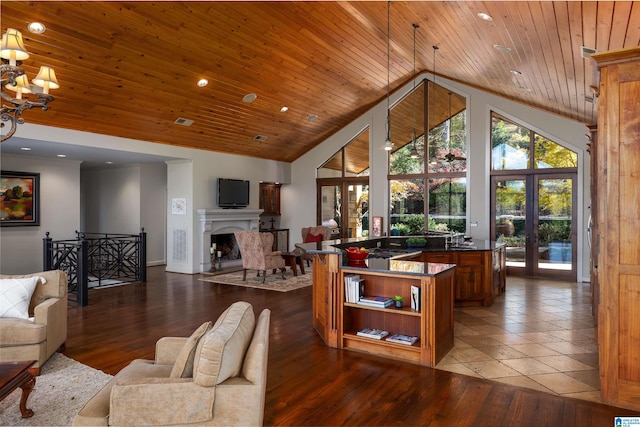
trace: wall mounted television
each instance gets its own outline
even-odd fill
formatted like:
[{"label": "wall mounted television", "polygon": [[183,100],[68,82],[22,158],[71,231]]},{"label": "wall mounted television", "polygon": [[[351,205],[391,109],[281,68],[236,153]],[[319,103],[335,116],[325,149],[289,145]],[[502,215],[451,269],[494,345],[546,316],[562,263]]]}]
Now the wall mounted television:
[{"label": "wall mounted television", "polygon": [[218,207],[227,209],[230,208],[246,208],[249,204],[249,196],[250,182],[245,180],[222,178],[218,178],[217,203]]}]

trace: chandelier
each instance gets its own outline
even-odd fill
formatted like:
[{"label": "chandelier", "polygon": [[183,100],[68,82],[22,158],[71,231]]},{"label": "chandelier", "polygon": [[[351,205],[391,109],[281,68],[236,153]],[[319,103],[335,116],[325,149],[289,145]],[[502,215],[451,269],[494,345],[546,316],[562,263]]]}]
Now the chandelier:
[{"label": "chandelier", "polygon": [[[1,60],[0,69],[0,92],[2,103],[0,110],[0,128],[5,128],[5,122],[9,122],[10,128],[6,134],[0,135],[0,142],[7,140],[15,133],[17,124],[24,124],[23,111],[36,107],[40,107],[44,110],[48,109],[48,103],[52,102],[55,98],[49,94],[49,90],[59,88],[54,70],[47,66],[41,66],[38,75],[29,83],[26,73],[21,67],[22,61],[30,57],[24,45],[21,32],[10,27],[2,37],[0,48],[0,56]],[[38,102],[23,98],[23,94],[34,94]],[[7,89],[15,93],[15,97],[8,94]]]}]

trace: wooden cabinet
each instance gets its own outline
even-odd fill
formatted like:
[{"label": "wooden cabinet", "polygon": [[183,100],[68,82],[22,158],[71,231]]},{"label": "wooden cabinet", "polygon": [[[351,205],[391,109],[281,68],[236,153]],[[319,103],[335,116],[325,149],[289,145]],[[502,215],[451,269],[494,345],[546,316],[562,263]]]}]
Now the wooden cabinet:
[{"label": "wooden cabinet", "polygon": [[597,223],[598,199],[597,191],[598,181],[598,159],[596,155],[597,149],[597,125],[588,126],[590,131],[589,137],[588,150],[590,154],[590,174],[591,178],[590,195],[590,217],[587,225],[589,233],[590,259],[590,285],[592,297],[592,312],[594,319],[594,324],[597,329],[598,321],[598,308],[600,295],[598,277],[598,241],[599,235]]},{"label": "wooden cabinet", "polygon": [[596,221],[598,234],[594,243],[597,256],[597,275],[600,293],[598,309],[598,336],[602,398],[608,404],[640,410],[640,323],[638,315],[640,304],[640,216],[638,212],[640,204],[640,115],[638,111],[640,95],[640,46],[632,49],[596,54],[592,56],[598,66],[600,73],[598,104],[597,142],[594,154],[597,160],[595,175],[597,179],[594,197],[597,201]]},{"label": "wooden cabinet", "polygon": [[281,184],[269,183],[260,183],[259,192],[260,190],[259,201],[259,208],[263,210],[262,216],[276,216],[281,215],[280,208],[280,194]]},{"label": "wooden cabinet", "polygon": [[423,262],[444,263],[455,264],[457,267],[455,271],[455,306],[469,306],[476,305],[491,306],[496,296],[501,294],[505,291],[506,281],[506,248],[502,247],[494,250],[473,250],[447,251],[439,252],[425,251],[419,256],[414,258]]},{"label": "wooden cabinet", "polygon": [[[314,277],[314,326],[328,346],[360,351],[428,366],[435,366],[453,346],[453,280],[455,268],[434,275],[410,275],[388,271],[368,271],[360,268],[338,267],[339,256],[320,254],[314,261],[313,273]],[[344,275],[357,274],[364,280],[365,294],[387,296],[402,295],[407,303],[404,308],[378,308],[345,302],[344,289]],[[364,328],[373,328],[387,330],[390,335],[395,333],[419,337],[418,341],[412,345],[401,344],[358,336],[356,332]],[[411,286],[418,286],[421,291],[421,311],[412,310],[409,301],[411,301]]]}]

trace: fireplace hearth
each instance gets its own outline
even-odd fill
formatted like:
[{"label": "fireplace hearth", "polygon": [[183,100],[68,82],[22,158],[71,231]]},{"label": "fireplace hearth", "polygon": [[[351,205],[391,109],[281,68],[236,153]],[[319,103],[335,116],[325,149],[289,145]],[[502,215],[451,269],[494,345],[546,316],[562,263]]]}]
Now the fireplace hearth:
[{"label": "fireplace hearth", "polygon": [[[242,265],[241,256],[233,235],[235,231],[252,230],[258,231],[260,219],[261,209],[213,209],[209,210],[201,209],[197,210],[200,222],[200,233],[201,239],[200,243],[201,251],[200,272],[208,272],[211,267],[211,258],[210,249],[212,243],[216,243],[216,248],[222,252],[222,247],[225,248],[222,258],[221,264],[223,269]],[[229,241],[233,238],[233,242]]]}]

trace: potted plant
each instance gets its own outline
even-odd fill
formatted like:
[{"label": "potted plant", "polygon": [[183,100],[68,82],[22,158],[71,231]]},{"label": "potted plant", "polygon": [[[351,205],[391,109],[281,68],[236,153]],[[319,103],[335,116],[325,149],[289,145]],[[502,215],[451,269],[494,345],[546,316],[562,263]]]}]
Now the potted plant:
[{"label": "potted plant", "polygon": [[407,248],[425,247],[426,245],[426,239],[421,237],[413,237],[406,239],[406,242]]},{"label": "potted plant", "polygon": [[404,297],[400,295],[397,295],[393,297],[393,299],[395,303],[395,307],[398,308],[402,308],[403,306]]}]

